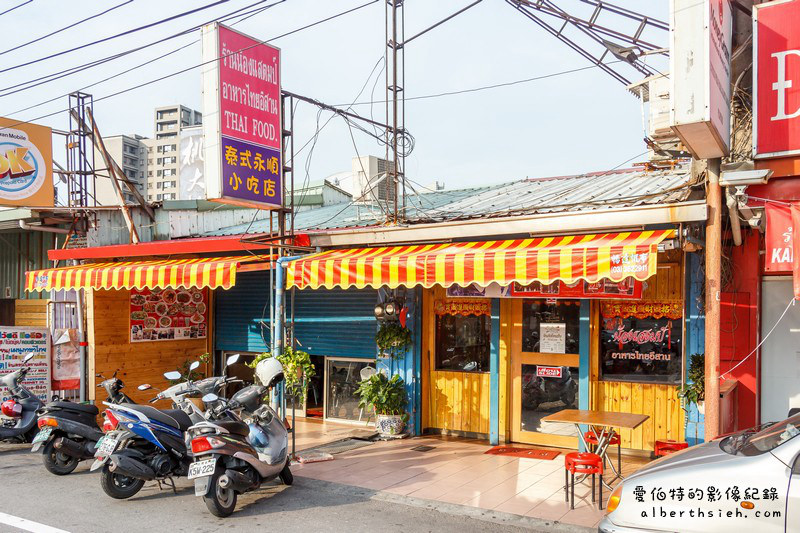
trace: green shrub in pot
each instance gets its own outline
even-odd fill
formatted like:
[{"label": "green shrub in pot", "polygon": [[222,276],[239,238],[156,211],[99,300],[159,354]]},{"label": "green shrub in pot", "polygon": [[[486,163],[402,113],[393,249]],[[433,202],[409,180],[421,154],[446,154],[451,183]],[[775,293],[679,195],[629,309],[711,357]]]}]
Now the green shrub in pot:
[{"label": "green shrub in pot", "polygon": [[383,435],[395,435],[401,433],[408,418],[406,410],[407,398],[404,380],[398,375],[393,375],[390,379],[384,372],[379,372],[361,381],[355,393],[360,399],[359,404],[361,408],[373,410],[377,416],[376,429]]},{"label": "green shrub in pot", "polygon": [[688,404],[696,404],[700,413],[704,413],[705,375],[705,354],[691,354],[687,383],[678,389],[678,396]]}]

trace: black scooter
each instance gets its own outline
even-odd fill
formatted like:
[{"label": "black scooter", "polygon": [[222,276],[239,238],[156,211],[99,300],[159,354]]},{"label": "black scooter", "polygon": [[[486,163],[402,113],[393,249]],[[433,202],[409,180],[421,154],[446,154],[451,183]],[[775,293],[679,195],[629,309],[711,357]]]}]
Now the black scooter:
[{"label": "black scooter", "polygon": [[[32,454],[42,449],[44,467],[51,473],[57,475],[66,475],[74,471],[80,461],[94,458],[96,443],[102,438],[103,432],[97,424],[98,408],[93,405],[56,400],[49,403],[38,411],[38,426],[40,430],[34,439],[31,450]],[[114,404],[131,404],[135,403],[120,390],[125,386],[122,381],[116,377],[117,370],[112,377],[101,382],[97,387],[106,389],[107,401]],[[97,377],[105,377],[98,374]]]},{"label": "black scooter", "polygon": [[29,370],[28,364],[35,355],[34,353],[28,353],[22,362],[24,366],[15,371],[0,377],[0,384],[8,388],[10,392],[10,399],[2,403],[2,413],[10,418],[4,419],[0,430],[0,441],[23,443],[31,440],[36,433],[37,412],[43,405],[40,399],[21,384]]}]

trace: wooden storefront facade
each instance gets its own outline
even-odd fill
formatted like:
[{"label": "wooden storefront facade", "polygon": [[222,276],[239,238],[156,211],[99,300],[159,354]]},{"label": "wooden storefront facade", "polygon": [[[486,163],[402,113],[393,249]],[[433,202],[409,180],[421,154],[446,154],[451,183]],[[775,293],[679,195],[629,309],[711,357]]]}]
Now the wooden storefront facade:
[{"label": "wooden storefront facade", "polygon": [[[578,440],[573,428],[563,427],[553,431],[532,431],[524,427],[523,388],[530,369],[540,366],[578,370],[571,376],[578,388],[574,404],[559,406],[649,415],[648,421],[637,430],[621,430],[622,447],[634,450],[652,451],[656,439],[685,440],[685,415],[677,396],[679,384],[648,382],[646,375],[636,381],[602,379],[600,350],[602,321],[601,307],[612,300],[588,299],[573,300],[572,316],[579,316],[579,349],[566,350],[574,353],[539,353],[526,350],[523,329],[523,306],[531,304],[531,300],[512,298],[486,299],[487,307],[495,309],[498,315],[491,323],[498,343],[492,346],[492,357],[497,357],[497,369],[470,372],[437,369],[436,316],[434,307],[448,300],[445,289],[434,287],[423,291],[421,359],[421,425],[423,432],[485,438],[490,436],[493,422],[497,424],[499,441],[577,448]],[[684,377],[687,352],[685,254],[678,249],[659,253],[657,274],[646,281],[639,304],[669,305],[682,311],[676,325],[681,330],[680,375]],[[496,395],[496,423],[492,418],[492,394]]]}]

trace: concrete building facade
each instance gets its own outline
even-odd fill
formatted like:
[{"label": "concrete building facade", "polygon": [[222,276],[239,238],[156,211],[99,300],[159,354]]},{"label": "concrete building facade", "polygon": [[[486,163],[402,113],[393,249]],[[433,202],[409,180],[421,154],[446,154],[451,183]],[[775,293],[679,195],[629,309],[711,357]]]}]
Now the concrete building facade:
[{"label": "concrete building facade", "polygon": [[154,112],[154,139],[146,139],[147,151],[147,197],[148,202],[179,199],[180,141],[181,132],[185,129],[194,127],[202,124],[202,114],[183,105],[173,105],[156,108]]},{"label": "concrete building facade", "polygon": [[[147,184],[148,164],[147,152],[149,139],[132,133],[131,135],[118,135],[104,138],[104,143],[113,160],[120,166],[129,180],[134,183],[139,192],[144,196]],[[97,176],[94,193],[98,206],[119,205],[119,200],[111,180],[110,173],[101,154],[95,148],[95,168]],[[135,198],[125,186],[121,186],[123,197],[126,203],[135,203]]]}]

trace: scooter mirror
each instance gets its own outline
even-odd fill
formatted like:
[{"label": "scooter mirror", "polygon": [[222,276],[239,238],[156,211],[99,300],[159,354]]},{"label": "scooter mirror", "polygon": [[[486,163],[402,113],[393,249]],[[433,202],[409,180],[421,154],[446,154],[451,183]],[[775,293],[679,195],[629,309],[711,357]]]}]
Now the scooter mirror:
[{"label": "scooter mirror", "polygon": [[29,352],[25,357],[23,360],[23,363],[26,363],[30,361],[36,355],[32,352]]},{"label": "scooter mirror", "polygon": [[137,387],[137,389],[142,391],[151,389],[152,388],[150,384],[142,384]]},{"label": "scooter mirror", "polygon": [[226,365],[227,366],[229,366],[237,363],[240,357],[240,354],[235,354],[231,355],[227,358]]},{"label": "scooter mirror", "polygon": [[202,401],[205,403],[212,403],[218,400],[219,400],[219,398],[216,394],[212,393],[208,393],[202,397]]},{"label": "scooter mirror", "polygon": [[191,363],[189,367],[189,370],[192,371],[196,369],[200,366],[200,362],[199,361],[195,361]]},{"label": "scooter mirror", "polygon": [[180,372],[176,371],[171,371],[163,374],[163,375],[166,379],[174,381],[176,380],[180,380],[182,376]]}]

